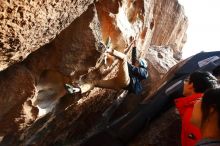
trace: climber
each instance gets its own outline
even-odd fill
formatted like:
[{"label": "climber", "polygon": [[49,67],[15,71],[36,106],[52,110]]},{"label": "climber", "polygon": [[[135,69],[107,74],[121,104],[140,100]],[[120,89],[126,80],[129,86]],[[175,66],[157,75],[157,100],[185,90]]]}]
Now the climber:
[{"label": "climber", "polygon": [[65,83],[65,87],[68,92],[68,93],[73,94],[79,92],[84,93],[94,88],[94,87],[98,87],[112,89],[117,90],[124,89],[134,93],[138,95],[141,93],[142,89],[141,80],[146,79],[147,79],[148,75],[147,67],[148,65],[146,60],[141,58],[142,59],[137,59],[135,43],[133,43],[132,48],[132,64],[128,63],[126,55],[118,51],[111,48],[107,48],[107,50],[105,47],[102,43],[99,43],[98,48],[99,50],[103,49],[106,49],[106,51],[109,55],[113,56],[119,59],[119,69],[117,73],[116,77],[113,78],[108,80],[102,80],[94,81],[86,83],[83,84],[78,87],[73,87],[72,85],[66,84]]}]

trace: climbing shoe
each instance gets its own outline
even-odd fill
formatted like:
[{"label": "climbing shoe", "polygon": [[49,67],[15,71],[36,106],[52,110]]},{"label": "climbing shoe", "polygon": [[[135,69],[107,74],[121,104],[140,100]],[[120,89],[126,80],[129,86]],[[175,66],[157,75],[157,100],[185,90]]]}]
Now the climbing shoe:
[{"label": "climbing shoe", "polygon": [[73,94],[81,92],[81,89],[79,87],[75,87],[69,84],[65,84],[64,86],[66,90],[69,94]]}]

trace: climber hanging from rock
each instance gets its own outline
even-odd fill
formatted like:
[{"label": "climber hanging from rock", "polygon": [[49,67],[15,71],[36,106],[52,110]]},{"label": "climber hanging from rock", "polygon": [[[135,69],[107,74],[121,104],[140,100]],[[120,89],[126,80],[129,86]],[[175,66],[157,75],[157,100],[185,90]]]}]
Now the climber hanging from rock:
[{"label": "climber hanging from rock", "polygon": [[99,43],[98,45],[98,49],[101,50],[105,50],[106,53],[119,59],[119,68],[115,78],[114,76],[114,78],[107,80],[101,80],[93,81],[81,84],[78,88],[74,86],[69,84],[65,84],[66,91],[70,94],[72,94],[80,92],[80,93],[84,93],[91,90],[95,87],[105,88],[117,90],[123,89],[127,90],[136,94],[140,94],[142,90],[142,87],[141,80],[146,79],[147,79],[148,75],[147,65],[148,67],[148,65],[146,60],[142,58],[140,59],[137,58],[136,48],[135,41],[132,45],[132,64],[130,64],[127,60],[127,55],[109,47],[107,49],[103,43]]}]

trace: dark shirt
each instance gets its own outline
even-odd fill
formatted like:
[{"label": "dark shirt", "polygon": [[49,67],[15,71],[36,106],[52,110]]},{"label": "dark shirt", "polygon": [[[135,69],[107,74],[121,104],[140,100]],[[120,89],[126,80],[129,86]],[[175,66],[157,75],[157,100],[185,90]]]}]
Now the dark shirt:
[{"label": "dark shirt", "polygon": [[141,80],[146,79],[147,79],[148,75],[148,72],[146,68],[142,67],[136,67],[132,65],[129,63],[128,62],[128,67],[130,79],[130,83],[128,87],[127,88],[129,91],[135,93],[137,95],[139,95],[143,89],[141,82]]}]

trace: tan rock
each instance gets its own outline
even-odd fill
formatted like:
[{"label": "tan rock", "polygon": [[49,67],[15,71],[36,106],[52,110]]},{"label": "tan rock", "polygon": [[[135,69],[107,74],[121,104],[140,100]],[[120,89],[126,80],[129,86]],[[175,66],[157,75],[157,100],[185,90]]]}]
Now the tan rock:
[{"label": "tan rock", "polygon": [[54,0],[44,1],[32,1],[26,0],[22,1],[16,0],[9,0],[5,1],[1,0],[0,7],[0,49],[1,47],[0,54],[0,71],[15,63],[21,61],[27,57],[31,52],[33,52],[45,44],[51,42],[51,40],[65,28],[75,19],[81,15],[88,7],[94,0],[67,1]]}]

